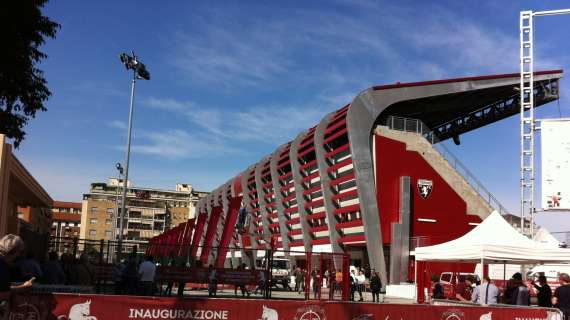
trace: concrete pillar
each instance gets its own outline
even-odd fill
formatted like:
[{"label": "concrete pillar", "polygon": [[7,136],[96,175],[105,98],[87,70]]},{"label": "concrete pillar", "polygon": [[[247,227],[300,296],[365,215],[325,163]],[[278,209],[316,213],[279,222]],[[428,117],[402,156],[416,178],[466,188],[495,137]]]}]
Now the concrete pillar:
[{"label": "concrete pillar", "polygon": [[[263,231],[264,236],[269,236],[271,233],[269,229],[268,212],[265,206],[266,203],[265,198],[266,194],[262,187],[263,183],[261,175],[262,175],[263,168],[266,162],[271,160],[268,156],[260,161],[255,170],[255,179],[256,187],[258,198],[258,204],[260,208],[259,214],[261,214]],[[264,238],[264,240],[270,241],[270,238]]]},{"label": "concrete pillar", "polygon": [[[338,242],[340,235],[336,227],[336,219],[334,215],[335,206],[334,206],[332,198],[333,195],[329,185],[331,180],[327,170],[328,166],[325,158],[326,151],[323,146],[324,136],[324,132],[328,124],[334,113],[330,113],[322,119],[316,128],[314,136],[314,142],[322,192],[323,196],[326,213],[326,216],[332,252],[337,253],[343,253],[344,251]],[[336,261],[339,259],[334,259],[336,269],[342,269],[342,261]]]},{"label": "concrete pillar", "polygon": [[392,236],[390,250],[390,284],[398,284],[407,280],[408,276],[409,251],[410,231],[410,211],[411,205],[410,201],[411,195],[411,180],[409,176],[400,177],[399,198],[399,223],[392,223]]},{"label": "concrete pillar", "polygon": [[307,131],[304,131],[295,138],[291,145],[290,150],[290,157],[292,173],[294,183],[295,187],[296,197],[301,227],[303,234],[303,238],[304,248],[306,252],[312,251],[312,245],[309,225],[307,221],[305,212],[303,194],[303,190],[301,182],[302,178],[300,171],[300,165],[298,161],[298,148],[301,141],[306,135]]},{"label": "concrete pillar", "polygon": [[284,211],[284,207],[282,202],[283,197],[280,191],[281,186],[279,183],[279,174],[277,170],[279,155],[287,145],[283,145],[276,149],[276,150],[273,154],[270,161],[270,169],[272,180],[276,204],[276,208],[278,215],[278,219],[279,223],[280,233],[284,250],[290,250],[289,241],[287,234],[288,229],[286,223],[286,219]]}]

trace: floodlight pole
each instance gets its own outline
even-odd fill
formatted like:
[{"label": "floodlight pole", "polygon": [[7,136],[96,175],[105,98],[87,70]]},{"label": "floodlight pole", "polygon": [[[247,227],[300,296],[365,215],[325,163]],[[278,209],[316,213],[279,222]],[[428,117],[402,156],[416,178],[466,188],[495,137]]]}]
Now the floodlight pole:
[{"label": "floodlight pole", "polygon": [[119,173],[118,183],[116,188],[115,197],[115,215],[113,218],[114,223],[113,224],[112,236],[112,240],[115,240],[116,238],[116,234],[117,234],[116,230],[118,226],[117,224],[117,220],[120,216],[118,208],[118,206],[119,200],[118,202],[119,196],[120,187],[119,185],[121,180],[120,179],[121,175]]},{"label": "floodlight pole", "polygon": [[570,9],[562,9],[560,10],[538,11],[520,11],[520,77],[520,206],[521,232],[525,234],[525,219],[527,216],[527,210],[530,218],[530,227],[529,234],[531,238],[534,238],[534,215],[535,211],[534,198],[535,189],[534,142],[535,125],[534,106],[534,59],[533,55],[534,39],[533,17],[570,14]]},{"label": "floodlight pole", "polygon": [[136,70],[133,70],[133,78],[131,84],[130,108],[129,112],[128,129],[128,133],[126,150],[125,173],[123,182],[122,199],[120,215],[119,229],[118,244],[118,260],[120,260],[122,255],[122,244],[123,238],[124,222],[125,210],[127,199],[127,192],[129,173],[130,152],[131,146],[132,119],[133,118],[134,104],[135,87],[137,75]]}]

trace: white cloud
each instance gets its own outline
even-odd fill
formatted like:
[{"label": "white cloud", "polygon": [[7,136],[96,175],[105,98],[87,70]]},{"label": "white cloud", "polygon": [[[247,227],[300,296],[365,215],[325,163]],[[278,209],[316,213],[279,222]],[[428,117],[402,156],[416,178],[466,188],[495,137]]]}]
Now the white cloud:
[{"label": "white cloud", "polygon": [[127,129],[127,125],[125,122],[117,120],[113,120],[106,124],[110,127],[116,129],[122,130],[126,130]]},{"label": "white cloud", "polygon": [[239,154],[239,150],[210,137],[193,134],[183,130],[175,129],[162,132],[140,132],[137,144],[132,147],[133,152],[143,154],[172,159],[197,158],[212,158],[225,156]]},{"label": "white cloud", "polygon": [[[245,12],[247,6],[235,7],[231,10],[217,10],[203,13],[195,22],[192,33],[180,33],[173,40],[176,54],[168,58],[196,85],[220,85],[224,88],[264,87],[268,90],[277,87],[294,88],[305,84],[320,91],[359,91],[368,86],[394,81],[417,81],[481,73],[518,71],[518,38],[516,34],[506,33],[479,22],[462,17],[442,6],[432,5],[429,14],[420,13],[409,8],[385,2],[363,1],[356,3],[339,0],[335,2],[335,10],[325,8],[311,9],[272,8],[272,20],[265,16],[252,16],[245,22],[236,22],[235,16]],[[541,65],[552,65],[544,60]]]},{"label": "white cloud", "polygon": [[143,103],[151,107],[173,112],[183,116],[193,125],[205,130],[207,134],[202,135],[204,140],[217,139],[216,143],[228,143],[225,141],[239,141],[247,149],[245,142],[268,144],[274,146],[292,139],[301,131],[314,125],[329,111],[335,110],[327,103],[309,103],[305,106],[294,106],[268,105],[240,108],[236,111],[207,107],[198,107],[195,103],[187,101],[179,101],[172,99],[153,98],[145,99]]}]

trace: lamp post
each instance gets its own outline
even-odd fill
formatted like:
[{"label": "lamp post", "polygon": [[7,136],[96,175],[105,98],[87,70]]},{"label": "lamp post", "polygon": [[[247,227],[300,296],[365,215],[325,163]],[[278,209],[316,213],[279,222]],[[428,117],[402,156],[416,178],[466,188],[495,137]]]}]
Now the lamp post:
[{"label": "lamp post", "polygon": [[139,60],[132,50],[130,55],[126,53],[121,53],[119,57],[127,70],[133,70],[133,77],[131,83],[131,91],[129,115],[128,128],[128,133],[126,150],[125,173],[123,182],[122,199],[119,223],[118,250],[117,254],[120,261],[122,253],[122,245],[124,224],[124,220],[127,192],[127,184],[129,171],[130,153],[131,142],[132,122],[134,103],[135,84],[137,79],[150,80],[150,75],[143,63],[139,61]]},{"label": "lamp post", "polygon": [[[119,212],[119,194],[122,180],[121,180],[124,172],[124,168],[123,168],[121,163],[117,162],[115,166],[118,172],[118,178],[115,197],[115,215],[113,218],[112,240],[117,240],[117,228],[119,227],[118,223],[118,219],[120,215]],[[115,257],[118,258],[118,256]]]}]

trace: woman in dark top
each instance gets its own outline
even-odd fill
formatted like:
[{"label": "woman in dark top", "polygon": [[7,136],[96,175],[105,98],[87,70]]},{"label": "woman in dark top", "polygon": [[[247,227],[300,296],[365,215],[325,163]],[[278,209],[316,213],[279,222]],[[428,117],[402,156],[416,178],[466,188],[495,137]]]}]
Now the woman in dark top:
[{"label": "woman in dark top", "polygon": [[19,285],[11,285],[10,268],[10,264],[24,251],[24,244],[22,240],[18,235],[8,234],[0,239],[0,302],[8,300],[11,291],[16,291],[26,289],[31,287],[34,279],[30,279]]},{"label": "woman in dark top", "polygon": [[382,285],[378,272],[374,272],[371,278],[370,279],[370,285],[372,293],[373,298],[373,302],[380,302],[380,301],[379,297]]},{"label": "woman in dark top", "polygon": [[445,296],[443,287],[439,281],[439,277],[436,275],[432,275],[431,279],[433,283],[433,287],[432,296],[433,299],[445,299]]},{"label": "woman in dark top", "polygon": [[556,288],[552,300],[552,304],[563,312],[565,319],[570,319],[570,276],[565,273],[561,273],[559,276],[560,287]]},{"label": "woman in dark top", "polygon": [[514,305],[518,305],[529,306],[530,304],[530,296],[528,288],[524,282],[523,282],[521,273],[516,273],[512,276],[512,280],[511,284],[513,289],[511,293],[510,304]]},{"label": "woman in dark top", "polygon": [[538,285],[533,282],[533,285],[537,291],[538,306],[543,307],[552,307],[551,296],[552,298],[552,291],[550,287],[547,283],[546,277],[544,275],[540,275],[538,279],[539,283],[539,285]]}]

